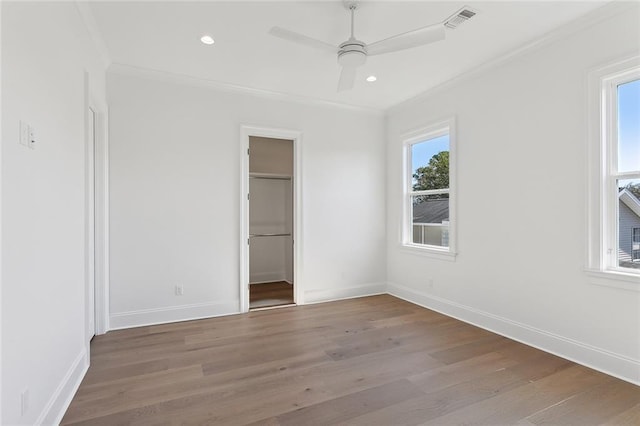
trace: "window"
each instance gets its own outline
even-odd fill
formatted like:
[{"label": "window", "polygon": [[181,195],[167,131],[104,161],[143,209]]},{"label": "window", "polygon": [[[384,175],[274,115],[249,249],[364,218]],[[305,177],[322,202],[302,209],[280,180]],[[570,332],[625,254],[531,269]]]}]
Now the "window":
[{"label": "window", "polygon": [[610,113],[611,122],[610,150],[613,161],[609,161],[609,173],[611,181],[615,181],[615,190],[617,197],[610,209],[614,212],[613,219],[617,221],[618,227],[617,239],[610,242],[617,248],[617,259],[613,259],[613,266],[625,269],[640,269],[640,263],[636,262],[640,255],[640,247],[637,240],[640,236],[635,233],[636,229],[640,230],[640,76],[632,75],[614,79],[605,88],[611,100],[612,111]]},{"label": "window", "polygon": [[592,145],[590,167],[591,171],[590,192],[590,225],[591,229],[589,263],[592,270],[613,274],[624,274],[637,284],[640,271],[640,58],[636,57],[604,68],[592,74],[591,80],[592,100]]},{"label": "window", "polygon": [[412,134],[404,140],[405,158],[403,244],[407,247],[449,255],[455,253],[453,245],[454,223],[453,216],[454,210],[453,205],[454,197],[452,181],[453,173],[453,146],[452,121],[447,121]]}]

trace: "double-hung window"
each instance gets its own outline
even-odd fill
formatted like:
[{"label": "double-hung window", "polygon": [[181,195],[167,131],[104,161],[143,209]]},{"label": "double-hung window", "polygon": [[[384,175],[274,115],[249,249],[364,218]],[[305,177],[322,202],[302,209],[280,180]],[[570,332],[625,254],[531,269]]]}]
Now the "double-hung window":
[{"label": "double-hung window", "polygon": [[640,285],[640,58],[636,57],[604,68],[593,73],[591,79],[592,126],[590,172],[590,244],[589,257],[590,269]]},{"label": "double-hung window", "polygon": [[437,255],[451,256],[455,254],[455,231],[454,206],[455,197],[453,181],[454,173],[454,147],[453,120],[439,123],[406,136],[403,142],[405,153],[403,189],[404,196],[403,245],[409,248],[419,249],[424,253],[432,253]]}]

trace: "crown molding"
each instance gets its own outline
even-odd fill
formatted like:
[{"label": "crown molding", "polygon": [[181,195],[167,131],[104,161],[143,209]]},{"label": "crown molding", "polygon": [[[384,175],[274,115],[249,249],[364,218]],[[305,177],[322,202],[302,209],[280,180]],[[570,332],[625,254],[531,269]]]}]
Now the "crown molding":
[{"label": "crown molding", "polygon": [[250,95],[273,100],[282,101],[306,105],[345,109],[345,110],[383,116],[385,111],[380,109],[336,102],[322,99],[248,87],[209,79],[174,73],[113,62],[107,70],[108,73],[149,79],[162,82],[193,86],[211,90]]},{"label": "crown molding", "polygon": [[87,1],[74,0],[74,3],[96,50],[105,69],[111,65],[112,61],[105,43],[99,30],[93,14]]},{"label": "crown molding", "polygon": [[439,84],[416,95],[399,102],[385,109],[386,114],[390,114],[400,109],[418,104],[439,92],[446,90],[507,63],[566,38],[575,33],[633,9],[640,14],[640,2],[634,1],[615,0],[559,27],[551,30],[545,34],[519,47],[470,69],[462,72]]}]

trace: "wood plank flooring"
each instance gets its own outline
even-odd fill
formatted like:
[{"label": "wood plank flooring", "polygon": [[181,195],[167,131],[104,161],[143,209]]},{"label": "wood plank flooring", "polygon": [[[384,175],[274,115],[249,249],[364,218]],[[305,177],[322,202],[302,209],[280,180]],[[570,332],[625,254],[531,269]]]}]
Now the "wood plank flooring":
[{"label": "wood plank flooring", "polygon": [[269,283],[255,284],[250,285],[250,309],[294,304],[293,285],[283,281]]},{"label": "wood plank flooring", "polygon": [[471,424],[502,425],[640,425],[640,387],[617,379],[387,295],[287,308],[217,318],[117,331],[95,337],[91,347],[91,366],[63,420],[64,425],[241,425],[245,424],[268,425],[448,425]]}]

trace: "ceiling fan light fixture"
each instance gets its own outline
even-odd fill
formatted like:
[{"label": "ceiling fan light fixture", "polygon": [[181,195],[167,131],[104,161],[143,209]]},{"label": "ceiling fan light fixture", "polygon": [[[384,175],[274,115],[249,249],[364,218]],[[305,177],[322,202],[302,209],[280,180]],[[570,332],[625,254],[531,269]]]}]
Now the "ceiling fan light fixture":
[{"label": "ceiling fan light fixture", "polygon": [[213,45],[215,42],[215,40],[209,35],[203,35],[200,39],[200,41],[204,44],[209,45]]},{"label": "ceiling fan light fixture", "polygon": [[[329,43],[298,33],[278,27],[272,27],[269,33],[279,38],[317,49],[337,54],[337,62],[342,67],[338,83],[338,91],[352,89],[356,80],[357,68],[366,63],[367,57],[409,49],[440,41],[445,39],[445,22],[441,21],[431,25],[395,35],[385,39],[369,44],[356,39],[354,30],[355,12],[358,7],[358,1],[343,0],[344,7],[349,11],[351,20],[350,31],[350,36],[347,40],[336,47]],[[454,17],[463,21],[471,18],[476,13],[466,7],[457,13]],[[375,81],[375,76],[370,76],[366,81],[371,82]]]},{"label": "ceiling fan light fixture", "polygon": [[338,63],[343,66],[350,67],[357,67],[364,64],[366,61],[366,55],[364,52],[354,51],[349,51],[341,52],[338,57]]}]

